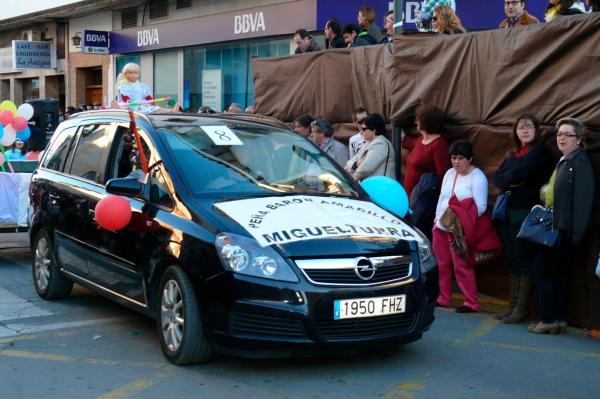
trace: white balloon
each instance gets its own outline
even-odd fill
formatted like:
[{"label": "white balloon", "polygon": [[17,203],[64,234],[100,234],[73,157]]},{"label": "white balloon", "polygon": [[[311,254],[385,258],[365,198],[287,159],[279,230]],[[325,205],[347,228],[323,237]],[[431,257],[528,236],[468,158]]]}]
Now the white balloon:
[{"label": "white balloon", "polygon": [[4,134],[0,140],[0,145],[7,147],[13,144],[16,138],[16,130],[11,126],[13,125],[6,125],[3,130]]},{"label": "white balloon", "polygon": [[17,115],[23,116],[26,120],[30,120],[34,114],[34,110],[32,106],[28,103],[23,103],[25,104],[20,105],[17,110]]}]

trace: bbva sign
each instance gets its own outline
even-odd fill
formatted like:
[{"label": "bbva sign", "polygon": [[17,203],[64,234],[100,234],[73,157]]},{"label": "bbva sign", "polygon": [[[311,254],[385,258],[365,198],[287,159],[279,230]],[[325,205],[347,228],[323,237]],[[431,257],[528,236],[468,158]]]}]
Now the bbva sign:
[{"label": "bbva sign", "polygon": [[141,30],[137,32],[137,47],[143,47],[151,45],[156,45],[160,44],[159,39],[158,29],[156,27],[151,29],[147,29]]},{"label": "bbva sign", "polygon": [[264,31],[266,30],[264,15],[262,11],[254,13],[248,13],[240,15],[236,15],[234,18],[234,34],[239,34],[251,32]]}]

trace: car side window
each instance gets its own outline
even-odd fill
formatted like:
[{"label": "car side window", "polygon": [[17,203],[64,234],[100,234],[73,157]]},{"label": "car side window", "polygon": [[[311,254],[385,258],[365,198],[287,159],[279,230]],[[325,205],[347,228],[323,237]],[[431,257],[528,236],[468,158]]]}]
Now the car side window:
[{"label": "car side window", "polygon": [[151,202],[161,205],[168,208],[173,208],[173,202],[169,193],[169,189],[161,169],[160,167],[155,167],[151,172],[151,177],[149,181],[151,185],[150,192],[150,198]]},{"label": "car side window", "polygon": [[77,176],[99,183],[104,183],[104,175],[106,158],[110,134],[112,126],[107,124],[93,124],[84,126],[80,134],[72,161],[70,171],[71,175]]},{"label": "car side window", "polygon": [[57,171],[62,171],[69,152],[69,148],[77,131],[77,127],[69,127],[62,130],[57,136],[47,151],[42,162],[42,167]]}]

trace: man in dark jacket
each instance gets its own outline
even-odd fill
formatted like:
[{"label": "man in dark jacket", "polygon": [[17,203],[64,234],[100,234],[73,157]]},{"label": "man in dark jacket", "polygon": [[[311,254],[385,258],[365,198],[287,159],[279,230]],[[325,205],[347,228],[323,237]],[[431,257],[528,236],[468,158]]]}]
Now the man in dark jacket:
[{"label": "man in dark jacket", "polygon": [[326,38],[326,49],[338,48],[342,48],[346,47],[345,41],[342,36],[342,29],[339,21],[335,19],[327,20],[324,31]]},{"label": "man in dark jacket", "polygon": [[508,17],[500,23],[500,28],[509,28],[517,26],[522,26],[532,24],[539,23],[539,20],[534,16],[529,14],[525,9],[525,0],[504,0],[504,5],[505,15]]},{"label": "man in dark jacket", "polygon": [[356,25],[352,24],[347,24],[344,28],[342,32],[343,37],[347,47],[356,47],[377,44],[377,43],[373,37],[369,35],[366,31],[358,33],[359,29]]}]

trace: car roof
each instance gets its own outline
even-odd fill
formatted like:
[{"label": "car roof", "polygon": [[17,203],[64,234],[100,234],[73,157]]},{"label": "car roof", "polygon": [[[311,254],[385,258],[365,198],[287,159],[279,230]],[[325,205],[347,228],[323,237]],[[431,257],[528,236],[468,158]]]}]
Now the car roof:
[{"label": "car roof", "polygon": [[[290,126],[274,118],[266,116],[254,114],[201,114],[188,112],[176,113],[157,113],[145,114],[138,112],[134,112],[137,119],[142,119],[156,128],[160,128],[175,123],[188,123],[193,121],[201,124],[210,124],[232,122],[240,122],[266,125],[272,127],[277,127],[282,129],[291,130]],[[97,117],[108,118],[113,118],[121,120],[129,120],[129,111],[122,109],[106,109],[104,110],[94,110],[77,113],[70,117],[69,120],[85,119]]]}]

